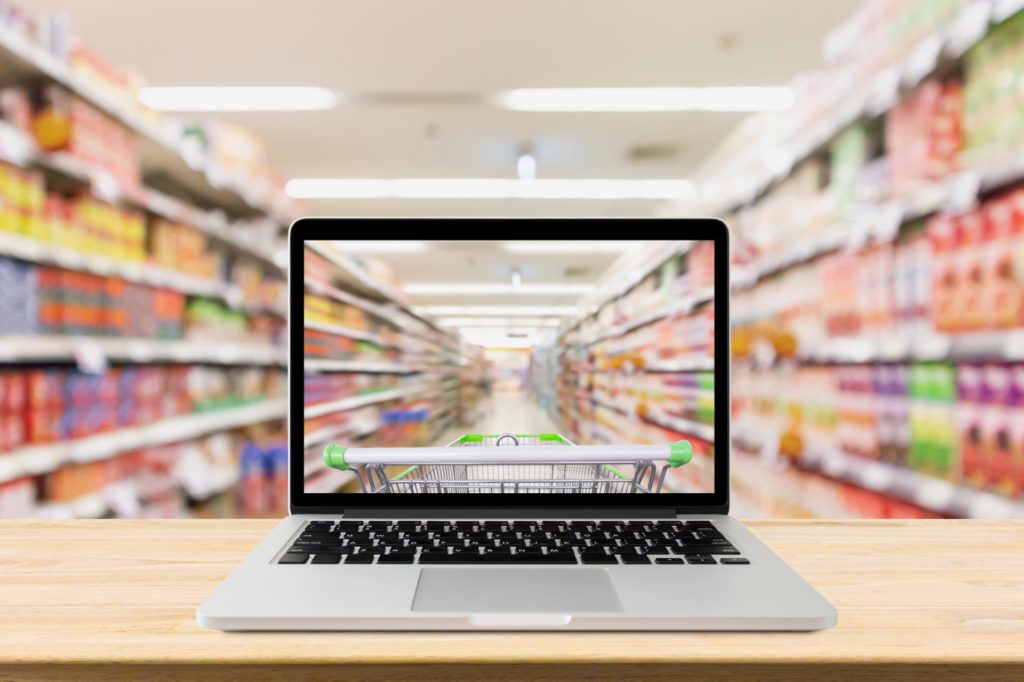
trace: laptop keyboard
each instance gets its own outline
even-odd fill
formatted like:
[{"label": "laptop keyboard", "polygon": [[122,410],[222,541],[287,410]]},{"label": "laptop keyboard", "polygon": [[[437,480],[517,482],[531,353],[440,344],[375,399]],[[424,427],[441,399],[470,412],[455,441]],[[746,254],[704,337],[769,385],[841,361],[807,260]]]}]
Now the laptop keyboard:
[{"label": "laptop keyboard", "polygon": [[300,535],[278,560],[279,564],[514,564],[672,565],[691,564],[728,564],[744,565],[750,563],[710,521],[681,521],[677,520],[631,521],[604,520],[596,521],[515,521],[315,520],[307,523]]}]

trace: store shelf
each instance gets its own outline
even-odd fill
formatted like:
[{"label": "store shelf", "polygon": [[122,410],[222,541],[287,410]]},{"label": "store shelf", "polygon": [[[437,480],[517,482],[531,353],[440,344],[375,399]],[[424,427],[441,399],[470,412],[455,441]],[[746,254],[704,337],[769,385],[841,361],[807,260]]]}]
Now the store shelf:
[{"label": "store shelf", "polygon": [[285,196],[258,197],[250,187],[253,179],[227,176],[207,158],[189,153],[176,140],[168,125],[161,126],[146,118],[137,110],[116,100],[72,71],[69,67],[10,29],[0,27],[0,73],[9,81],[33,80],[43,77],[59,84],[83,98],[139,135],[144,170],[159,169],[159,176],[203,203],[217,206],[237,215],[266,214],[285,224],[291,219],[284,210]]},{"label": "store shelf", "polygon": [[343,326],[323,323],[305,321],[304,328],[354,339],[369,341],[382,347],[397,348],[403,348],[400,344],[386,341],[379,335],[366,331]]},{"label": "store shelf", "polygon": [[689,313],[697,306],[710,301],[715,297],[712,287],[682,297],[678,300],[659,309],[645,314],[633,320],[616,325],[604,332],[581,342],[584,345],[591,345],[627,334],[627,333],[660,320]]},{"label": "store shelf", "polygon": [[897,237],[901,225],[939,211],[947,210],[956,211],[970,206],[979,196],[1012,183],[1024,180],[1024,155],[1013,154],[996,159],[987,160],[962,170],[943,180],[920,187],[912,195],[880,204],[862,207],[862,211],[872,211],[873,220],[860,221],[857,225],[837,225],[816,236],[804,239],[787,249],[762,257],[753,263],[738,265],[733,268],[732,285],[734,289],[749,288],[762,279],[823,255],[846,249],[855,250],[867,244],[881,244],[891,242]]},{"label": "store shelf", "polygon": [[[304,436],[303,446],[307,449],[313,446],[325,443],[328,441],[337,439],[342,436],[349,437],[354,440],[364,437],[373,433],[377,430],[378,426],[374,425],[369,428],[365,428],[356,430],[353,424],[347,423],[342,425],[326,427],[313,432]],[[307,470],[307,477],[313,473]]]},{"label": "store shelf", "polygon": [[[1024,329],[1014,329],[1002,331],[966,333],[955,335],[932,334],[918,335],[903,335],[895,332],[885,337],[868,339],[848,338],[831,338],[821,342],[812,350],[801,351],[793,358],[776,358],[772,364],[860,364],[910,362],[917,361],[1010,362],[1024,360]],[[745,364],[745,359],[737,359],[737,364]]]},{"label": "store shelf", "polygon": [[[1024,502],[1014,501],[1005,497],[955,484],[949,481],[885,462],[852,456],[837,450],[806,452],[799,460],[800,467],[841,482],[850,484],[906,502],[945,516],[964,518],[1024,518]],[[741,443],[763,443],[757,434],[734,429],[734,439]]]},{"label": "store shelf", "polygon": [[581,306],[586,312],[568,323],[560,330],[559,337],[560,342],[569,333],[576,329],[586,320],[595,315],[608,303],[626,294],[671,258],[681,255],[692,248],[693,241],[673,241],[653,242],[655,245],[650,252],[643,254],[621,266],[629,271],[624,277],[609,277],[610,284],[599,288],[592,294],[581,302]]},{"label": "store shelf", "polygon": [[223,214],[215,211],[209,212],[198,209],[154,189],[143,187],[140,193],[128,197],[112,185],[110,177],[104,170],[92,167],[74,156],[61,152],[49,153],[41,151],[30,137],[10,124],[0,121],[0,159],[22,167],[34,166],[45,172],[69,179],[90,188],[91,193],[103,200],[115,203],[121,203],[144,210],[167,219],[189,224],[234,252],[244,254],[261,262],[273,271],[281,271],[278,258],[273,250],[263,247],[256,241],[249,239],[231,224]]},{"label": "store shelf", "polygon": [[[724,215],[756,199],[775,183],[788,175],[797,164],[824,149],[839,133],[862,116],[875,117],[887,111],[899,101],[901,93],[908,91],[940,69],[959,58],[985,35],[991,21],[999,21],[1004,10],[993,11],[993,3],[983,1],[971,3],[944,26],[921,39],[896,62],[879,68],[871,83],[850,88],[846,96],[830,103],[832,111],[810,126],[793,127],[799,139],[787,140],[773,149],[759,148],[745,150],[749,157],[722,170],[742,180],[745,186],[703,206],[706,214]],[[757,177],[744,177],[743,166],[760,169]],[[728,183],[704,180],[705,188]],[[713,193],[704,190],[706,196]]]},{"label": "store shelf", "polygon": [[420,373],[423,369],[397,363],[364,361],[352,361],[305,359],[304,364],[304,370],[308,372],[326,373],[331,372],[395,374],[409,374]]},{"label": "store shelf", "polygon": [[104,491],[91,493],[70,501],[62,503],[47,503],[36,508],[33,517],[43,519],[92,519],[101,518],[109,512],[110,506]]},{"label": "store shelf", "polygon": [[0,363],[54,361],[75,362],[88,357],[91,364],[105,360],[126,363],[185,363],[231,365],[285,365],[288,360],[283,349],[265,344],[225,342],[115,338],[78,336],[43,336],[0,336]]},{"label": "store shelf", "polygon": [[211,433],[228,430],[256,423],[286,418],[287,406],[285,399],[273,399],[238,407],[222,409],[209,412],[174,416],[149,425],[128,428],[48,445],[32,446],[6,453],[0,453],[0,483],[24,476],[48,473],[67,463],[81,463],[107,459],[122,452],[165,444],[191,440]]},{"label": "store shelf", "polygon": [[580,390],[577,395],[593,403],[612,410],[625,417],[632,418],[684,435],[694,436],[710,444],[714,444],[715,432],[712,426],[681,418],[663,414],[649,412],[643,415],[639,415],[634,406],[620,405]]},{"label": "store shelf", "polygon": [[[437,326],[431,318],[420,314],[393,288],[371,278],[350,263],[316,241],[306,241],[305,245],[337,267],[351,283],[364,292],[381,297],[418,322],[429,326],[450,342],[454,342],[448,332]],[[323,295],[342,294],[345,298],[340,299],[390,321],[402,328],[409,328],[409,321],[379,305],[364,300],[318,283],[307,278],[306,285],[325,287],[332,292]]]},{"label": "store shelf", "polygon": [[215,469],[199,480],[182,481],[182,487],[190,499],[194,502],[205,502],[237,486],[240,480],[240,470],[236,467]]},{"label": "store shelf", "polygon": [[127,262],[111,259],[100,255],[84,253],[10,233],[0,232],[0,254],[40,264],[54,265],[71,270],[86,272],[97,275],[117,277],[135,283],[178,291],[185,294],[222,300],[232,307],[255,311],[265,311],[284,316],[284,309],[279,306],[264,307],[243,304],[240,288],[225,281],[200,278],[149,264]]},{"label": "store shelf", "polygon": [[306,406],[303,415],[305,419],[315,418],[328,414],[345,411],[374,404],[410,397],[421,392],[423,387],[419,386],[402,389],[387,390],[349,397],[338,400]]}]

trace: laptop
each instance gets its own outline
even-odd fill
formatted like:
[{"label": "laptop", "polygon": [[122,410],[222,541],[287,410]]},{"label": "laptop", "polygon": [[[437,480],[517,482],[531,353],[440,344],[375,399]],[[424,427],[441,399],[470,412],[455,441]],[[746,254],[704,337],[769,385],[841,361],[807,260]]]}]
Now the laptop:
[{"label": "laptop", "polygon": [[[216,630],[818,630],[836,624],[836,610],[729,512],[729,233],[721,221],[667,219],[303,219],[292,224],[289,241],[289,513],[197,609],[198,624]],[[530,382],[524,369],[490,382],[476,346],[464,344],[433,313],[514,314],[519,301],[539,301],[532,318],[553,310],[562,315],[539,330],[547,339],[548,383]],[[497,283],[466,294],[472,303],[456,308],[429,306],[430,295],[407,299],[396,281],[421,272],[432,273],[432,282]],[[586,281],[566,307],[563,289],[528,286],[579,277]],[[377,257],[367,256],[364,239],[376,239]],[[605,243],[598,236],[628,237]]]}]

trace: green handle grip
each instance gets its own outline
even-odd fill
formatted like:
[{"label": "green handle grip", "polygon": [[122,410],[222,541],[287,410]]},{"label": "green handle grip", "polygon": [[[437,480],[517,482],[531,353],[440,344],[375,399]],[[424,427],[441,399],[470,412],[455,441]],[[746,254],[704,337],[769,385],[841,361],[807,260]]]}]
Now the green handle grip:
[{"label": "green handle grip", "polygon": [[686,440],[682,440],[670,444],[670,455],[668,459],[668,464],[673,467],[678,467],[686,464],[692,459],[693,453],[693,448],[690,442]]},{"label": "green handle grip", "polygon": [[325,464],[329,467],[344,471],[350,469],[350,465],[345,461],[345,453],[348,447],[334,444],[328,444],[325,448],[323,456]]}]

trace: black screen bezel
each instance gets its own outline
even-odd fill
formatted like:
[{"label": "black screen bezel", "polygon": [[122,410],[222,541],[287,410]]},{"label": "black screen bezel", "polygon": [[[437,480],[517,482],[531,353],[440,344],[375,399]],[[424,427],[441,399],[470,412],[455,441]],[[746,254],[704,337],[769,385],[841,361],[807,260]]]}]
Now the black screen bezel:
[{"label": "black screen bezel", "polygon": [[[642,218],[519,219],[467,218],[303,218],[294,222],[289,231],[288,294],[289,298],[288,355],[289,429],[289,504],[292,513],[338,513],[353,509],[438,507],[475,510],[537,508],[559,509],[573,507],[602,508],[615,507],[672,509],[679,513],[729,513],[729,416],[730,412],[729,339],[729,236],[727,226],[718,219]],[[440,233],[444,239],[479,239],[481,235],[498,235],[494,239],[564,240],[593,239],[595,235],[643,235],[644,240],[675,238],[715,241],[715,339],[715,442],[725,444],[714,447],[715,490],[711,493],[605,494],[586,495],[502,493],[463,495],[409,494],[381,496],[363,493],[305,493],[303,428],[292,428],[291,415],[303,415],[303,375],[302,368],[303,326],[290,322],[303,311],[303,241],[339,239],[341,235],[366,235],[370,238],[417,239]]]}]

